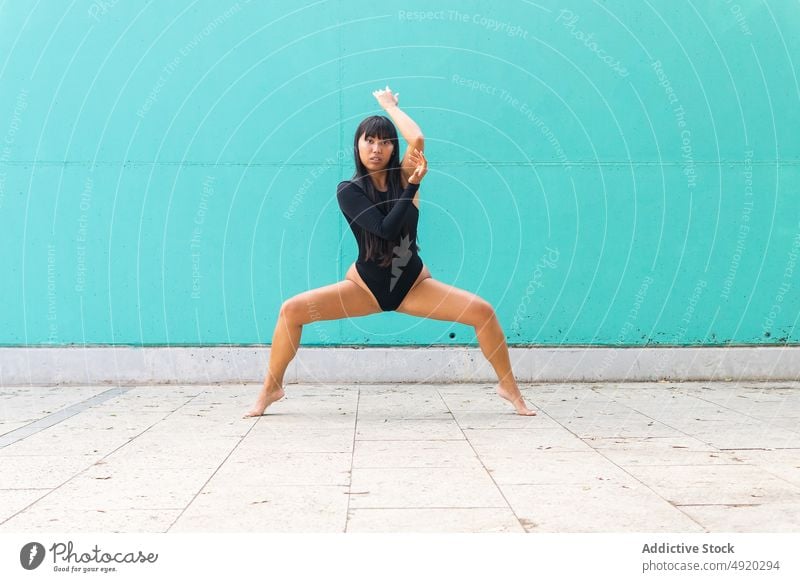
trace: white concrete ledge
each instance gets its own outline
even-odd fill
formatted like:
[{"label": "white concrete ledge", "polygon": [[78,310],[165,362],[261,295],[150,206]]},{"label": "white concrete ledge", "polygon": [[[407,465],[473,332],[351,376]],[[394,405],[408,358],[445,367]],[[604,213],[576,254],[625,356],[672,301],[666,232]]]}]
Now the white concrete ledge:
[{"label": "white concrete ledge", "polygon": [[[263,381],[270,347],[120,347],[70,347],[0,348],[0,386],[42,385],[143,384],[247,383]],[[509,349],[515,376],[519,382],[552,382],[635,381],[800,380],[800,347],[692,347],[686,348],[516,347]],[[376,383],[409,382],[441,383],[454,382],[491,382],[496,376],[478,348],[452,347],[320,347],[301,347],[286,373],[285,382]]]}]

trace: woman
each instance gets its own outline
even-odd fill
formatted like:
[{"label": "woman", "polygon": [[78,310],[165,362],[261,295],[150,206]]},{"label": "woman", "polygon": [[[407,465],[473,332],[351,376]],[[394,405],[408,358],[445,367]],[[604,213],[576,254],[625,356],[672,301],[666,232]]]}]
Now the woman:
[{"label": "woman", "polygon": [[371,116],[361,122],[354,136],[355,173],[352,179],[338,184],[337,195],[339,205],[353,232],[359,248],[358,260],[347,271],[344,281],[298,294],[282,303],[273,338],[267,376],[255,405],[244,417],[260,416],[269,405],[284,396],[283,375],[299,346],[303,325],[318,320],[328,320],[363,316],[384,311],[393,311],[428,318],[474,325],[481,350],[498,375],[497,393],[513,404],[518,414],[529,416],[537,415],[526,406],[513,375],[503,331],[490,304],[478,296],[435,280],[419,258],[416,240],[419,206],[418,187],[427,170],[423,136],[417,124],[398,107],[398,94],[393,94],[388,86],[372,93],[397,126],[408,145],[401,163],[397,131],[391,121],[385,116]]}]

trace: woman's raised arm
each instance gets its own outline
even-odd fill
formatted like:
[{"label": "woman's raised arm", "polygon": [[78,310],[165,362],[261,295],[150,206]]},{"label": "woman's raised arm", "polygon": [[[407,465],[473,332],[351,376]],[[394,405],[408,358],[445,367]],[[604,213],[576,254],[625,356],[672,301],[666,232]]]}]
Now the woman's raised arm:
[{"label": "woman's raised arm", "polygon": [[416,122],[407,114],[399,108],[398,101],[399,93],[393,94],[388,84],[385,89],[373,91],[373,94],[383,109],[384,109],[395,124],[398,130],[408,144],[408,150],[415,148],[420,151],[424,151],[424,137],[420,128]]}]

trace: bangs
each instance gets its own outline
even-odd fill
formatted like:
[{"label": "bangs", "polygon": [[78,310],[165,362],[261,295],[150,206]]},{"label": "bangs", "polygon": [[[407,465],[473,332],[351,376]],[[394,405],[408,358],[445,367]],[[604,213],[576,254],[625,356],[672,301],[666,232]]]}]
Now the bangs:
[{"label": "bangs", "polygon": [[366,137],[376,137],[379,139],[389,139],[396,140],[397,136],[396,131],[392,123],[384,117],[380,116],[373,116],[364,121],[362,132]]}]

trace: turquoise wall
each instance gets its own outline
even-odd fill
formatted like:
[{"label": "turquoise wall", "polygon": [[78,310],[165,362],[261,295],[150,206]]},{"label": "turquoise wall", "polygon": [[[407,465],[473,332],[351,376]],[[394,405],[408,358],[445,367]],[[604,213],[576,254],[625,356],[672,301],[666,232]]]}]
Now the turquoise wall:
[{"label": "turquoise wall", "polygon": [[[340,280],[355,257],[355,242],[336,205],[335,186],[353,172],[350,144],[359,120],[380,111],[371,92],[389,83],[425,133],[430,170],[421,188],[420,253],[435,278],[478,294],[494,304],[510,343],[621,345],[785,344],[797,343],[800,151],[800,7],[792,1],[508,1],[304,2],[7,0],[0,5],[0,243],[2,262],[0,345],[130,344],[158,345],[270,343],[279,305],[293,294]],[[303,344],[475,344],[472,327],[384,313],[352,320],[315,323],[304,328]]]}]

